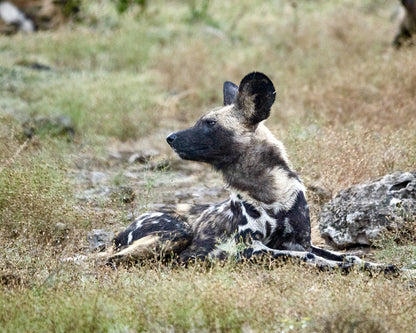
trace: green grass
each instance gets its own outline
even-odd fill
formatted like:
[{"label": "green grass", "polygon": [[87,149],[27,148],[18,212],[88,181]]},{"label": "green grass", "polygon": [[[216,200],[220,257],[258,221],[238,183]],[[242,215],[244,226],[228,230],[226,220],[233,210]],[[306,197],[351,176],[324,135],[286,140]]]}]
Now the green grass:
[{"label": "green grass", "polygon": [[[88,251],[87,232],[95,228],[117,231],[128,223],[127,215],[142,211],[156,202],[156,198],[172,198],[178,189],[172,179],[178,175],[168,168],[160,170],[156,167],[158,161],[174,159],[163,138],[171,131],[186,128],[205,112],[222,101],[222,84],[226,79],[238,83],[245,74],[254,70],[263,71],[271,77],[277,88],[277,100],[267,125],[286,146],[292,161],[307,185],[319,186],[333,193],[353,184],[397,170],[416,170],[416,141],[414,103],[416,88],[415,47],[395,52],[389,47],[397,26],[389,20],[396,4],[386,1],[321,0],[292,2],[286,1],[148,1],[145,11],[136,6],[120,15],[111,1],[83,1],[80,22],[72,22],[54,31],[0,37],[0,243],[0,327],[3,332],[137,332],[141,331],[320,332],[409,332],[415,328],[415,278],[407,274],[397,278],[371,277],[356,271],[345,277],[337,272],[327,273],[301,266],[268,263],[179,268],[150,263],[113,270],[95,264],[94,259],[76,263],[61,260]],[[414,227],[405,237],[387,233],[373,251],[377,261],[408,265],[415,261]],[[46,127],[29,139],[23,133],[24,122],[37,117],[55,117],[61,115],[70,117],[76,136],[70,137]],[[90,200],[76,199],[84,190],[99,190],[106,187],[130,186],[137,193],[134,203],[121,203],[118,195]],[[155,162],[134,165],[108,157],[110,151],[143,151],[155,149],[160,153]],[[109,174],[108,181],[98,185],[82,178],[82,171],[100,171]],[[311,198],[312,225],[316,229],[319,203]],[[207,169],[196,169],[195,182],[205,182]],[[30,66],[33,62],[49,66],[50,70],[34,70]],[[320,242],[319,235],[313,234],[313,241]]]}]

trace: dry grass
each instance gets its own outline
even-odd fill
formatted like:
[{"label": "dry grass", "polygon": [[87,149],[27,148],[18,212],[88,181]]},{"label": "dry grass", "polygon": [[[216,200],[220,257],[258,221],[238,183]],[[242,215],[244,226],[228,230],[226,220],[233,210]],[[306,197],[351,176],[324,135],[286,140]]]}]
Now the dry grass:
[{"label": "dry grass", "polygon": [[[415,303],[414,292],[408,289],[400,279],[387,280],[383,277],[369,277],[358,273],[347,276],[326,273],[318,274],[313,270],[303,267],[288,265],[279,267],[266,261],[263,266],[249,264],[218,266],[207,268],[195,266],[174,269],[153,264],[115,271],[93,268],[90,274],[76,265],[68,263],[53,271],[41,286],[5,294],[1,302],[4,327],[8,332],[18,320],[22,329],[46,331],[53,330],[64,331],[73,330],[82,332],[97,331],[229,331],[238,332],[242,331],[325,332],[405,332],[415,319],[414,309]],[[79,289],[79,278],[89,288]],[[21,293],[25,296],[23,302],[16,309],[16,303],[22,302]]]},{"label": "dry grass", "polygon": [[[386,1],[295,1],[269,1],[228,1],[211,1],[208,11],[196,17],[191,10],[191,1],[150,2],[144,14],[132,9],[120,17],[110,2],[94,1],[83,3],[84,22],[64,27],[57,31],[0,38],[0,315],[0,327],[6,332],[34,331],[121,332],[150,331],[225,331],[240,332],[263,331],[296,332],[408,332],[413,330],[415,319],[415,278],[405,275],[398,278],[372,277],[356,272],[344,277],[337,273],[321,273],[303,266],[270,263],[180,268],[151,263],[114,271],[87,261],[76,264],[60,260],[84,252],[87,232],[93,228],[118,229],[126,224],[125,216],[140,205],[137,201],[129,206],[111,199],[93,204],[75,199],[74,193],[98,185],[81,183],[73,178],[81,169],[111,172],[113,184],[134,186],[148,206],[156,195],[151,184],[158,182],[159,191],[174,188],[162,183],[170,175],[149,170],[139,183],[123,174],[128,165],[107,159],[108,146],[159,149],[164,157],[167,151],[158,140],[170,131],[188,126],[207,110],[222,101],[221,91],[223,80],[239,81],[247,72],[258,70],[269,74],[277,86],[277,101],[267,125],[286,145],[291,159],[307,185],[319,186],[334,194],[343,188],[392,171],[416,169],[416,123],[414,101],[416,90],[415,47],[394,52],[390,46],[396,28],[389,20],[394,3]],[[27,141],[21,134],[21,124],[29,115],[53,116],[59,114],[69,115],[77,131],[74,140],[42,133]],[[399,246],[392,236],[387,235],[376,255],[380,261],[411,262],[415,255],[412,237]],[[50,65],[51,71],[35,71],[27,67],[32,61]],[[312,199],[314,228],[320,202]],[[198,169],[202,182],[206,177],[204,170]]]}]

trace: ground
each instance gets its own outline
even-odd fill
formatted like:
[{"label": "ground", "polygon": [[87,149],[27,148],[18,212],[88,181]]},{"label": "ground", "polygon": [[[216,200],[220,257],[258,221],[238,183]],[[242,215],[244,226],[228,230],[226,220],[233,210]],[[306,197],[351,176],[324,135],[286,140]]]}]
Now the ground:
[{"label": "ground", "polygon": [[[414,328],[416,298],[413,278],[407,274],[393,279],[356,272],[345,276],[337,272],[319,272],[309,267],[271,262],[182,267],[171,267],[155,261],[115,270],[97,265],[94,260],[74,262],[62,259],[89,253],[88,232],[97,228],[115,232],[127,226],[133,217],[161,203],[218,202],[227,196],[219,175],[205,165],[180,160],[165,143],[167,134],[188,127],[206,111],[222,103],[222,83],[227,80],[238,83],[244,75],[254,70],[262,71],[271,77],[277,89],[277,99],[266,125],[286,145],[291,161],[309,189],[320,188],[330,196],[345,187],[398,170],[416,170],[416,124],[414,100],[416,93],[415,48],[392,49],[391,45],[397,26],[393,19],[397,3],[389,1],[277,1],[151,1],[143,8],[133,6],[120,15],[111,2],[89,1],[83,4],[80,18],[55,31],[0,37],[0,326],[6,332],[36,331],[119,332],[154,331],[409,332]],[[389,233],[371,249],[371,259],[405,266],[415,261],[414,234],[399,242]],[[308,196],[312,211],[313,243],[324,245],[319,235],[317,217],[321,204],[329,198],[310,190]]]}]

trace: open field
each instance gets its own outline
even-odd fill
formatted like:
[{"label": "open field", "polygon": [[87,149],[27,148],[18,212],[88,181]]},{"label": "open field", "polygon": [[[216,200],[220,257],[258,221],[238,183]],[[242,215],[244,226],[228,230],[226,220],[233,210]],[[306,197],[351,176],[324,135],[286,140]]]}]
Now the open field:
[{"label": "open field", "polygon": [[[298,0],[253,0],[209,1],[205,10],[203,1],[149,1],[144,11],[133,6],[124,14],[117,13],[111,1],[84,1],[80,21],[51,32],[0,37],[0,332],[201,332],[221,331],[244,332],[413,332],[416,320],[416,279],[406,275],[397,278],[371,277],[358,271],[345,276],[337,272],[324,273],[298,265],[264,262],[258,265],[229,263],[222,266],[178,268],[151,262],[135,267],[121,267],[115,271],[89,260],[75,263],[61,259],[88,253],[87,232],[98,228],[116,232],[129,224],[130,219],[157,203],[198,202],[217,202],[226,196],[220,177],[206,166],[179,160],[164,141],[169,132],[187,127],[206,111],[222,102],[222,85],[225,80],[239,82],[244,75],[254,70],[262,71],[271,77],[277,88],[277,101],[266,124],[285,145],[292,162],[306,184],[322,188],[335,195],[340,189],[397,170],[416,170],[416,48],[391,49],[391,44],[397,25],[391,21],[397,2],[384,0]],[[416,261],[416,230],[414,234],[397,245],[388,234],[371,251],[371,259],[404,265]],[[321,201],[310,192],[314,243],[323,245],[316,223]],[[54,124],[56,117],[64,118],[70,125]]]}]

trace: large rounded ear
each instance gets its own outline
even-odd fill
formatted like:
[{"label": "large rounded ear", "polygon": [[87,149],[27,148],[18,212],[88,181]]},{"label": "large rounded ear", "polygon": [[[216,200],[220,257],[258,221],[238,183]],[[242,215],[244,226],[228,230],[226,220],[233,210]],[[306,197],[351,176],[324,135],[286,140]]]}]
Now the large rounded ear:
[{"label": "large rounded ear", "polygon": [[223,86],[224,104],[224,106],[230,105],[235,103],[236,98],[238,90],[238,86],[233,83],[229,81],[225,81]]},{"label": "large rounded ear", "polygon": [[273,84],[267,76],[259,72],[254,72],[245,76],[241,81],[235,103],[238,109],[242,112],[247,124],[254,125],[269,117],[271,107],[275,100],[275,89]]}]

